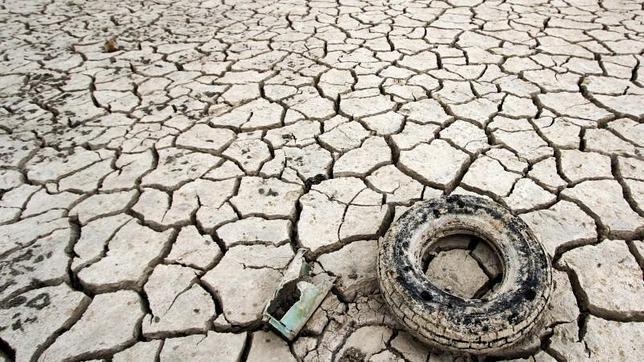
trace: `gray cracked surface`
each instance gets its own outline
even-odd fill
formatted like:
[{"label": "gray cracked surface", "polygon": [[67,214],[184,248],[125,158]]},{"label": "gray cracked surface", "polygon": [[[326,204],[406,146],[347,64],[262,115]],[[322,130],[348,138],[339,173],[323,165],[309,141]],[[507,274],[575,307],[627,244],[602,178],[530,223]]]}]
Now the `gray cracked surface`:
[{"label": "gray cracked surface", "polygon": [[[255,359],[273,351],[279,358],[316,361],[359,355],[376,360],[428,361],[456,358],[421,346],[392,321],[374,287],[375,241],[385,233],[393,219],[416,201],[451,193],[479,194],[505,205],[529,223],[554,261],[556,285],[543,332],[531,336],[513,357],[535,360],[636,360],[644,351],[644,316],[640,301],[644,299],[644,125],[644,11],[641,2],[624,0],[508,1],[453,0],[439,1],[304,0],[274,1],[227,0],[130,2],[125,3],[67,0],[4,1],[0,5],[0,318],[0,357],[21,361],[70,359],[163,360]],[[311,247],[317,270],[338,274],[340,282],[307,326],[307,334],[286,345],[260,331],[260,310],[297,247]]]}]

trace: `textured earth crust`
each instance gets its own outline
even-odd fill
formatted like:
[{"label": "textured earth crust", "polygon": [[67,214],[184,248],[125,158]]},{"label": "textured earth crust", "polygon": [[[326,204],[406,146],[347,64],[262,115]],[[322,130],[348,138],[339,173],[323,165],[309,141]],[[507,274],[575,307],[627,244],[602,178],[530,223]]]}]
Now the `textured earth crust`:
[{"label": "textured earth crust", "polygon": [[[640,360],[644,350],[644,9],[640,0],[447,0],[443,1],[279,0],[165,0],[143,1],[2,0],[0,8],[0,361],[155,361],[330,361],[424,361],[471,360],[423,346],[395,322],[384,304],[375,279],[378,241],[402,212],[419,200],[454,194],[476,194],[501,203],[526,222],[542,242],[553,263],[553,291],[541,325],[514,352],[493,358],[537,361]],[[288,343],[262,327],[261,312],[298,247],[306,247],[315,272],[337,275],[336,285],[297,339]],[[430,270],[446,271],[454,279],[453,260],[462,261],[461,272],[471,286],[498,278],[488,249],[454,241],[456,251],[438,257]]]}]

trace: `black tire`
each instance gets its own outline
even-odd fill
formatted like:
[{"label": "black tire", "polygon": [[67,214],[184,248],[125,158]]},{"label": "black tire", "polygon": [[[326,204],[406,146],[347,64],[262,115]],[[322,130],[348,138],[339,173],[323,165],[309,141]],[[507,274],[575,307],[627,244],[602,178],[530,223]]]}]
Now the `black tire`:
[{"label": "black tire", "polygon": [[[430,200],[417,204],[400,217],[381,240],[378,261],[379,284],[386,302],[397,319],[413,334],[422,341],[440,349],[475,354],[491,354],[505,350],[523,338],[536,323],[549,300],[552,286],[552,278],[549,259],[543,247],[525,223],[506,209],[490,201],[479,197],[455,195]],[[464,299],[450,294],[435,286],[423,273],[421,262],[424,252],[436,239],[459,233],[474,235],[487,241],[496,252],[502,265],[503,279],[492,294],[479,299]]]}]

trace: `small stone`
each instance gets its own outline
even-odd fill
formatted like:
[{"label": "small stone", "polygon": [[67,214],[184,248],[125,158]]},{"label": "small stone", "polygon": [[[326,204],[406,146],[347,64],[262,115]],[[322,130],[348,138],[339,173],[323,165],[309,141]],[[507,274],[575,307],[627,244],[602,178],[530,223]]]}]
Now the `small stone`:
[{"label": "small stone", "polygon": [[77,358],[89,354],[109,354],[120,350],[136,341],[137,333],[137,325],[143,316],[144,312],[139,295],[132,291],[119,291],[112,293],[96,295],[87,309],[73,326],[59,337],[55,341],[39,358],[43,361],[57,361]]}]

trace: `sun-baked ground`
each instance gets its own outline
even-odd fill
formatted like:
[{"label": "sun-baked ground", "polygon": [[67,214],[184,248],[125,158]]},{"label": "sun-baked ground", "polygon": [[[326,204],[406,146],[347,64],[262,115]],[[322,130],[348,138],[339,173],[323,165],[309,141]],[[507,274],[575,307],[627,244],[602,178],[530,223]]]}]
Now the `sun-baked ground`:
[{"label": "sun-baked ground", "polygon": [[[423,347],[395,324],[383,304],[374,283],[377,242],[397,216],[416,201],[454,193],[479,194],[507,206],[530,225],[553,259],[555,288],[543,325],[511,356],[537,360],[640,360],[644,350],[644,147],[644,11],[641,1],[587,0],[307,1],[158,0],[152,1],[4,0],[0,6],[0,360],[226,361],[231,360],[268,361],[353,359],[415,361],[465,359]],[[308,247],[316,269],[339,276],[334,289],[297,340],[289,343],[262,329],[261,311],[298,247]],[[441,255],[434,267],[447,270],[458,263],[471,278],[490,278],[476,261],[476,252],[468,249]]]}]

